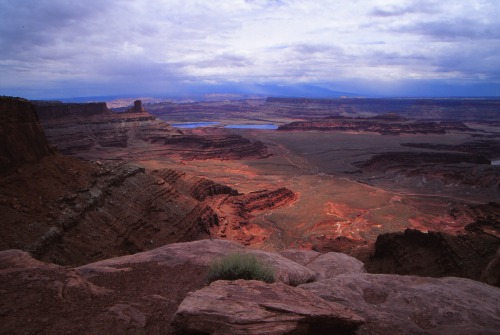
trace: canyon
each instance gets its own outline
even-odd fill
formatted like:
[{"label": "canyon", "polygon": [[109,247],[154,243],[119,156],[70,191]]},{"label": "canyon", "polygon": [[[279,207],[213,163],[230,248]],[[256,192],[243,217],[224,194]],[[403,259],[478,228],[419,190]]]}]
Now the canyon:
[{"label": "canyon", "polygon": [[[498,301],[499,270],[500,166],[491,164],[500,157],[497,100],[468,101],[364,99],[329,100],[279,99],[188,103],[178,104],[167,102],[145,105],[139,101],[120,110],[109,110],[105,103],[71,104],[0,97],[1,138],[0,207],[2,213],[0,251],[2,293],[14,294],[18,284],[38,288],[18,296],[24,307],[14,308],[2,303],[0,314],[11,333],[17,326],[30,331],[67,331],[71,325],[52,320],[49,310],[61,309],[78,330],[83,325],[74,308],[81,308],[98,333],[115,328],[130,331],[177,333],[203,332],[216,334],[216,330],[201,330],[184,315],[199,312],[178,307],[190,291],[200,290],[196,299],[205,299],[221,288],[207,286],[203,277],[210,260],[235,250],[256,254],[281,269],[280,281],[309,290],[326,301],[340,302],[351,312],[352,323],[338,323],[336,317],[347,317],[328,303],[317,303],[330,310],[325,324],[316,329],[310,319],[297,316],[298,333],[320,333],[326,329],[339,329],[347,334],[406,333],[410,330],[431,334],[462,327],[465,333],[494,333],[500,323],[493,307]],[[426,311],[403,310],[389,325],[383,325],[384,317],[372,306],[382,306],[391,312],[390,282],[404,295],[420,284],[444,288],[443,299],[470,299],[464,296],[456,297],[462,284],[490,298],[485,306],[469,305],[487,316],[488,321],[471,318],[425,320]],[[190,129],[173,128],[170,123],[216,121],[216,126]],[[223,128],[235,124],[279,124],[279,130]],[[32,303],[54,294],[58,286],[60,294],[45,313]],[[247,283],[228,283],[225,289],[248,298]],[[27,318],[29,313],[37,313],[35,325],[21,326],[15,318]],[[363,287],[362,298],[345,284],[350,280]],[[433,308],[449,308],[462,315],[458,305],[442,305],[436,300]],[[240,322],[222,315],[229,329]],[[291,292],[277,286],[273,290],[309,296],[301,290]],[[342,287],[337,296],[332,298],[331,287]],[[142,291],[140,299],[123,290]],[[249,285],[250,289],[266,292],[269,288]],[[451,280],[416,276],[470,278]],[[416,295],[407,298],[417,304],[423,297]],[[278,263],[276,254],[293,263]],[[136,276],[148,281],[142,289]],[[412,317],[413,323],[406,326],[401,321]],[[333,264],[338,264],[344,270],[335,273]],[[97,303],[103,314],[90,308]],[[451,321],[450,329],[439,325]]]}]

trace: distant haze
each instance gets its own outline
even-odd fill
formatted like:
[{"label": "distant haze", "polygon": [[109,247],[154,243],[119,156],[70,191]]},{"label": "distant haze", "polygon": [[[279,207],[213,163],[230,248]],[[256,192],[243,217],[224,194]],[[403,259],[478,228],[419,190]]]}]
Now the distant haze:
[{"label": "distant haze", "polygon": [[500,96],[500,0],[332,0],[328,1],[286,0],[226,0],[216,1],[194,0],[91,0],[81,1],[59,0],[0,0],[0,95],[12,95],[38,99],[115,95],[184,96],[202,94],[288,95],[317,97],[354,96]]}]

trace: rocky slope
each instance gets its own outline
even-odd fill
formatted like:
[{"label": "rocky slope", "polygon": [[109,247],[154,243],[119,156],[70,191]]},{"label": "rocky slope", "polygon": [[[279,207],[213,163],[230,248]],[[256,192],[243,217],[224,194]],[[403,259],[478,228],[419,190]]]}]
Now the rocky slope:
[{"label": "rocky slope", "polygon": [[257,226],[248,223],[252,212],[286,205],[295,198],[295,194],[286,189],[245,194],[240,194],[235,190],[208,180],[172,170],[157,170],[149,173],[139,166],[122,162],[115,163],[85,162],[54,154],[35,164],[23,166],[23,171],[0,179],[0,208],[4,217],[0,224],[3,233],[0,239],[0,250],[15,248],[32,252],[37,258],[61,264],[82,264],[115,256],[147,250],[169,243],[194,240],[211,236],[219,236],[241,241],[248,244],[265,240],[268,234]]},{"label": "rocky slope", "polygon": [[[368,274],[347,256],[333,253],[322,255],[308,251],[289,250],[283,253],[302,261],[301,265],[277,254],[246,248],[234,242],[218,240],[204,240],[192,242],[172,244],[138,254],[114,258],[73,268],[39,262],[26,253],[18,250],[0,251],[0,319],[3,333],[92,333],[171,334],[176,330],[178,334],[249,334],[251,329],[267,330],[271,334],[323,334],[328,333],[359,334],[496,334],[500,326],[498,310],[500,289],[467,279]],[[281,284],[269,284],[241,281],[218,281],[209,286],[205,279],[208,264],[214,259],[232,252],[250,252],[276,268],[281,282],[299,284],[298,288]],[[319,277],[312,268],[320,264],[323,276]],[[239,321],[252,319],[247,327]],[[231,313],[239,308],[242,313]],[[197,319],[208,322],[190,322]],[[255,317],[266,314],[269,318]]]},{"label": "rocky slope", "polygon": [[[0,177],[0,210],[2,214],[0,244],[0,250],[15,248],[29,251],[39,259],[61,264],[82,264],[119,255],[128,254],[151,249],[169,243],[194,240],[211,236],[227,236],[247,242],[254,238],[252,230],[261,231],[252,225],[244,226],[253,211],[284,205],[287,197],[293,200],[294,192],[276,191],[262,191],[266,201],[258,201],[259,197],[254,194],[244,195],[226,186],[168,169],[147,172],[142,167],[121,161],[115,162],[85,161],[51,152],[31,104],[24,100],[3,98],[1,106],[3,111],[2,128],[7,130],[0,144],[2,148],[21,150],[13,156],[8,151],[3,157],[3,173]],[[98,115],[99,125],[103,120],[101,115],[109,113],[101,104],[80,106],[75,115],[68,112],[63,105],[50,111],[60,120],[60,112],[66,118],[86,118]],[[129,113],[144,113],[139,103]],[[234,233],[222,233],[230,226]],[[262,239],[266,238],[265,234],[261,234]]]},{"label": "rocky slope", "polygon": [[259,158],[268,157],[267,148],[260,142],[252,142],[238,135],[201,136],[190,134],[185,134],[180,130],[174,128],[145,111],[140,101],[136,101],[134,107],[119,113],[113,112],[107,109],[105,103],[74,104],[52,103],[37,103],[36,109],[46,133],[49,142],[63,153],[84,157],[92,157],[98,159],[114,159],[118,157],[133,159],[143,156],[151,159],[155,156],[177,156],[183,159],[207,159],[211,158],[224,159]]}]

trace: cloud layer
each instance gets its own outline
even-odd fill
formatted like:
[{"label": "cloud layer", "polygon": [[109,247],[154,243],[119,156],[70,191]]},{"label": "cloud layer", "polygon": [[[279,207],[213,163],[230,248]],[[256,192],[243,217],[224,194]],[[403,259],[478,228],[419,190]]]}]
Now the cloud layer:
[{"label": "cloud layer", "polygon": [[68,0],[2,0],[0,4],[0,94],[13,94],[39,98],[46,97],[123,94],[175,94],[180,88],[189,90],[190,85],[273,85],[313,84],[337,90],[379,95],[441,95],[446,93],[460,95],[500,95],[500,4],[497,0],[442,1],[338,0],[325,1],[285,0],[227,0],[210,2],[202,0],[130,0],[89,0],[77,2]]}]

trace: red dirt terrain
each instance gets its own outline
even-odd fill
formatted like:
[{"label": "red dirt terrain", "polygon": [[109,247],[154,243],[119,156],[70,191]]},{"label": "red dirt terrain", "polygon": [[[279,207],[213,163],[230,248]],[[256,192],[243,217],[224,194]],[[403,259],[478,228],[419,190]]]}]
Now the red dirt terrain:
[{"label": "red dirt terrain", "polygon": [[[39,259],[61,264],[82,264],[115,256],[149,250],[168,243],[194,240],[211,236],[229,236],[233,239],[247,242],[255,238],[261,241],[267,238],[266,234],[248,223],[251,213],[260,209],[282,206],[293,200],[295,195],[288,190],[264,191],[244,195],[229,187],[169,169],[146,172],[142,167],[122,161],[114,162],[86,161],[52,152],[35,118],[32,105],[26,100],[2,98],[6,103],[2,115],[10,120],[5,127],[14,134],[25,133],[24,128],[39,130],[29,132],[23,137],[8,135],[3,138],[2,147],[13,151],[31,148],[24,160],[6,159],[0,179],[0,206],[2,214],[0,246],[2,250],[14,248],[29,251]],[[26,121],[26,115],[19,110],[30,112],[32,116]]]}]

